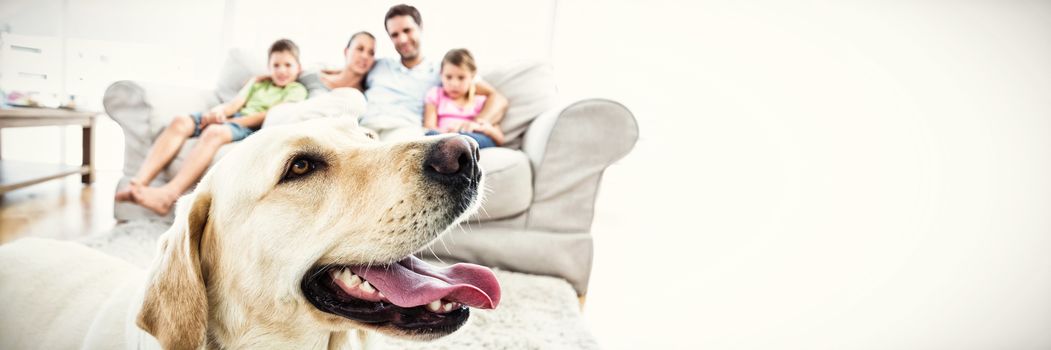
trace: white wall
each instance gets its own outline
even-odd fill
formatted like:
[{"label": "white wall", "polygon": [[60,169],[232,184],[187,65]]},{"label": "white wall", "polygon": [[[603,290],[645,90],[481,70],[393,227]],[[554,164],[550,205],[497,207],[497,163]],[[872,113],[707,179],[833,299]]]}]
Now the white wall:
[{"label": "white wall", "polygon": [[[223,2],[200,0],[173,2],[121,0],[9,0],[0,5],[0,28],[20,36],[36,36],[47,39],[55,39],[66,44],[66,67],[67,86],[82,80],[103,80],[130,79],[163,81],[190,86],[213,86],[219,65],[225,56],[221,51]],[[17,61],[6,64],[25,64]],[[91,94],[90,91],[71,91]]]},{"label": "white wall", "polygon": [[1051,347],[1051,234],[1051,103],[1051,5],[1045,2],[951,1],[656,2],[560,1],[554,52],[562,90],[568,94],[608,96],[624,102],[638,117],[643,137],[634,153],[606,173],[595,226],[596,260],[586,315],[605,346],[618,349],[1031,349]]},{"label": "white wall", "polygon": [[[491,66],[529,59],[549,59],[553,1],[525,2],[486,2],[458,0],[452,1],[413,3],[420,10],[423,23],[422,49],[426,57],[439,59],[451,48],[468,47],[476,57],[481,69]],[[303,63],[308,66],[320,64],[339,68],[343,63],[342,51],[352,33],[365,30],[377,37],[377,57],[396,57],[396,53],[385,32],[383,18],[388,9],[401,1],[345,1],[327,0],[310,2],[308,6],[287,6],[285,1],[266,0],[237,3],[233,40],[236,45],[256,48],[265,54],[267,48],[276,38],[286,37],[296,42],[301,47]],[[272,25],[282,21],[294,24],[290,25]]]}]

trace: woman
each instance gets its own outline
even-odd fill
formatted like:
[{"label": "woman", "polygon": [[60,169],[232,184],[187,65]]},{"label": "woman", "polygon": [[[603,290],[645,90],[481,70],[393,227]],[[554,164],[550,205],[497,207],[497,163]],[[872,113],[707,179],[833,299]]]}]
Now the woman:
[{"label": "woman", "polygon": [[354,88],[364,93],[364,81],[365,77],[371,69],[375,61],[375,39],[373,35],[363,31],[352,35],[344,51],[345,59],[345,67],[340,70],[326,70],[304,73],[300,80],[308,89],[310,99],[338,88]]}]

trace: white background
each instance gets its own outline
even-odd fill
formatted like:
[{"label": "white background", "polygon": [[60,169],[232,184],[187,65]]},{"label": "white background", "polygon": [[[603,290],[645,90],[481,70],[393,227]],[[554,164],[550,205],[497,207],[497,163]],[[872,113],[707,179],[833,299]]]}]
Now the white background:
[{"label": "white background", "polygon": [[[634,153],[607,170],[594,223],[596,259],[585,315],[604,348],[815,349],[1051,349],[1051,91],[1051,4],[1037,1],[636,1],[615,3],[565,0],[533,3],[423,2],[425,53],[435,57],[451,47],[465,46],[477,52],[482,67],[526,59],[549,59],[555,64],[563,97],[602,96],[625,103],[637,116],[642,134]],[[131,0],[68,1],[79,19],[64,26],[69,36],[127,45],[160,45],[173,62],[189,62],[190,69],[177,77],[155,76],[189,85],[210,85],[227,46],[264,47],[277,36],[287,36],[302,44],[306,64],[337,63],[347,35],[363,28],[380,36],[380,56],[395,55],[382,35],[382,15],[391,2],[322,2],[287,5],[274,1],[156,3],[147,6]],[[33,15],[53,10],[44,0],[0,5],[0,20],[14,33],[52,35],[32,28]],[[5,129],[4,157],[13,157],[27,143],[13,144]],[[158,60],[127,68],[145,77]],[[294,23],[283,28],[265,25],[284,16]],[[121,158],[119,151],[98,156]]]}]

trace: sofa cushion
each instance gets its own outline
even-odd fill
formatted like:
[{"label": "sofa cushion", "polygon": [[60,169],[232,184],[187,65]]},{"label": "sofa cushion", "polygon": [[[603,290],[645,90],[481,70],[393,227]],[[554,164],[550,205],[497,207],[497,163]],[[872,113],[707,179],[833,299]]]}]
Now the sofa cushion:
[{"label": "sofa cushion", "polygon": [[244,48],[235,48],[230,51],[220,70],[220,74],[217,83],[216,92],[222,101],[226,102],[233,99],[250,78],[267,73],[267,58],[264,51],[260,52],[251,51]]},{"label": "sofa cushion", "polygon": [[471,217],[471,221],[488,221],[502,219],[518,215],[527,209],[532,200],[532,172],[528,158],[522,151],[499,147],[481,149],[479,164],[486,177],[483,203],[481,209]]},{"label": "sofa cushion", "polygon": [[500,124],[506,136],[504,147],[518,149],[521,145],[521,136],[527,128],[530,122],[540,114],[554,107],[557,96],[557,92],[553,67],[549,63],[535,62],[529,62],[499,68],[483,73],[483,79],[489,83],[508,99],[509,105],[507,112]]}]

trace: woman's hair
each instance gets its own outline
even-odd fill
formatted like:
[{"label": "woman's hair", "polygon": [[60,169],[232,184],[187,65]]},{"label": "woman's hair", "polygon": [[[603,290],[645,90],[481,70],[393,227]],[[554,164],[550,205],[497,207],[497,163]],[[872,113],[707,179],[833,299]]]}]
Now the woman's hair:
[{"label": "woman's hair", "polygon": [[297,63],[299,62],[299,48],[295,43],[288,39],[279,39],[272,44],[268,52],[267,58],[268,62],[272,54],[278,52],[288,52],[293,55]]},{"label": "woman's hair", "polygon": [[347,43],[346,48],[350,48],[355,39],[359,36],[366,36],[374,40],[375,40],[375,37],[370,33],[366,31],[359,31],[361,32],[354,33],[350,38]]},{"label": "woman's hair", "polygon": [[[444,57],[442,63],[443,70],[445,64],[448,64],[462,68],[474,74],[477,72],[477,67],[474,59],[471,53],[467,49],[459,48],[450,50]],[[467,94],[467,98],[468,104],[472,103],[476,90],[475,84],[472,82],[469,87]]]}]

